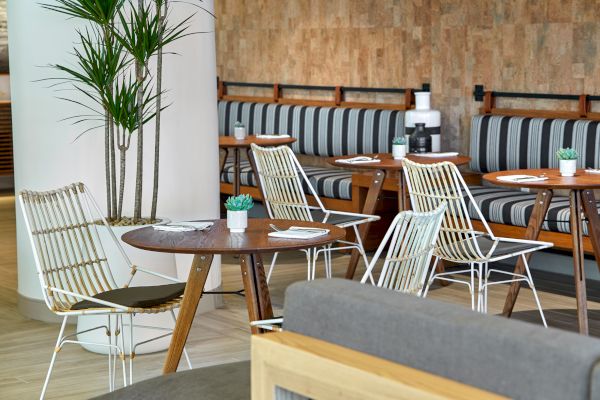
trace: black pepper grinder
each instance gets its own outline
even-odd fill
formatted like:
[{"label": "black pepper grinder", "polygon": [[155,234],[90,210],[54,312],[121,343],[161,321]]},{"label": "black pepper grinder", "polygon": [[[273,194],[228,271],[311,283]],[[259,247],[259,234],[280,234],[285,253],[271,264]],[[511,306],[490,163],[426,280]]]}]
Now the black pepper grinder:
[{"label": "black pepper grinder", "polygon": [[425,123],[415,123],[415,129],[409,139],[409,153],[428,153],[432,151],[432,140],[431,136],[425,129]]}]

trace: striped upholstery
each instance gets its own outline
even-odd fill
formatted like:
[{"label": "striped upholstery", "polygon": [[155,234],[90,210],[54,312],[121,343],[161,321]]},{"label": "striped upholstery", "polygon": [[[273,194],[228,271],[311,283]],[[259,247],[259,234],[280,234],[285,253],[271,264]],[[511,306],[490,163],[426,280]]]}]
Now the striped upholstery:
[{"label": "striped upholstery", "polygon": [[236,121],[240,121],[246,126],[248,134],[289,134],[298,140],[291,146],[295,153],[319,156],[335,156],[366,153],[390,152],[392,139],[396,136],[404,132],[404,112],[391,110],[351,108],[321,107],[277,104],[273,103],[249,103],[229,101],[218,101],[219,131],[221,135],[231,135]]},{"label": "striped upholstery", "polygon": [[579,154],[578,167],[600,168],[600,130],[598,121],[537,118],[477,115],[472,118],[470,151],[472,160],[470,166],[472,170],[485,173],[503,170],[531,168],[558,168],[558,161],[555,154],[560,147],[570,147],[576,149]]},{"label": "striped upholstery", "polygon": [[[352,173],[348,171],[329,168],[313,167],[303,167],[303,169],[308,176],[309,180],[319,196],[331,198],[351,200],[351,189]],[[256,186],[255,178],[248,161],[241,161],[241,174],[240,183],[244,186]],[[221,178],[222,182],[233,183],[233,162],[228,161],[225,165]],[[310,194],[307,188],[304,188],[305,193]]]},{"label": "striped upholstery", "polygon": [[[480,186],[468,186],[485,219],[489,222],[526,227],[534,205],[536,194],[496,187]],[[544,230],[549,231],[566,233],[570,232],[569,218],[570,216],[569,199],[565,196],[554,196],[547,215],[543,225]],[[474,210],[469,203],[469,213],[472,219],[478,219]],[[587,224],[584,223],[583,229],[586,236],[587,234]]]}]

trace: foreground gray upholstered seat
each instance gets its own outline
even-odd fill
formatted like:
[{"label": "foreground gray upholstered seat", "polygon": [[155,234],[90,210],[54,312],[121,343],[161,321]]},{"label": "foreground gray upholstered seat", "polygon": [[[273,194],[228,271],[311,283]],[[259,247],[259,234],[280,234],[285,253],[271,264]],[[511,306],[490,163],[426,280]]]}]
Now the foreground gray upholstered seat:
[{"label": "foreground gray upholstered seat", "polygon": [[600,399],[600,340],[560,330],[495,316],[480,314],[465,308],[429,299],[420,298],[341,279],[333,279],[293,284],[286,290],[284,329],[330,342],[452,379],[516,399]]},{"label": "foreground gray upholstered seat", "polygon": [[162,376],[139,382],[134,385],[94,398],[98,400],[162,400],[166,399],[223,400],[250,400],[250,361],[240,362],[194,369]]}]

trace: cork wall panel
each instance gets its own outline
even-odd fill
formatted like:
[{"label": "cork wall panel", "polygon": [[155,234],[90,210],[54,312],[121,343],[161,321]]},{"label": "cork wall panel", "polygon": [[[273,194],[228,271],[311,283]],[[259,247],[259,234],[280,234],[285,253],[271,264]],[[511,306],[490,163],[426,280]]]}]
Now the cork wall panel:
[{"label": "cork wall panel", "polygon": [[[442,112],[443,148],[467,151],[470,119],[481,104],[472,101],[473,85],[478,84],[497,90],[600,94],[600,0],[255,0],[215,0],[217,20],[217,59],[219,76],[226,80],[261,82],[276,82],[324,85],[403,87],[420,87],[423,82],[431,82],[433,106]],[[541,108],[574,109],[578,104],[537,101],[534,105]],[[503,101],[500,105],[524,105],[518,101]]]}]

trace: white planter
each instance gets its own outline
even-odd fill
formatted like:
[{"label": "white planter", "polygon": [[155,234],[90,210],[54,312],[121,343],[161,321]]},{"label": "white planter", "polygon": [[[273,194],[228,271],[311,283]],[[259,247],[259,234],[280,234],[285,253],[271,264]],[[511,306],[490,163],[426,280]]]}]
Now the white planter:
[{"label": "white planter", "polygon": [[[129,231],[143,226],[127,226],[125,227],[113,227],[113,231],[131,260],[133,264],[168,276],[177,277],[177,273],[174,255],[169,253],[152,252],[134,248],[120,240],[121,236]],[[104,226],[98,225],[98,232],[108,259],[116,282],[120,288],[130,278],[130,270],[120,254],[119,250],[115,247],[108,231]],[[167,313],[140,315],[134,316],[134,325],[155,326],[172,329],[174,325],[171,315]],[[151,353],[167,349],[170,342],[170,336],[139,346],[136,350],[137,354]],[[77,330],[81,331],[107,323],[107,316],[78,316]],[[165,285],[171,282],[160,278],[148,275],[138,271],[133,280],[131,286]],[[163,334],[166,332],[134,327],[134,344]],[[78,340],[102,343],[107,343],[107,337],[103,329],[78,335]],[[106,354],[106,348],[102,346],[81,345],[87,350],[97,353]],[[125,342],[126,352],[128,352],[129,336],[129,330],[125,329]],[[124,315],[124,322],[128,324],[129,315]],[[163,218],[160,223],[167,223],[171,221]],[[112,321],[113,328],[116,321],[113,316]]]},{"label": "white planter", "polygon": [[235,233],[244,233],[247,226],[247,211],[233,211],[227,210],[227,226],[230,230],[230,232]]},{"label": "white planter", "polygon": [[246,138],[246,128],[244,127],[234,127],[234,135],[235,139],[240,140],[242,140]]},{"label": "white planter", "polygon": [[399,160],[405,158],[407,152],[406,148],[408,147],[405,145],[392,145],[392,155],[394,159]]},{"label": "white planter", "polygon": [[574,176],[576,171],[577,164],[577,160],[559,160],[559,168],[561,176],[570,177]]}]

